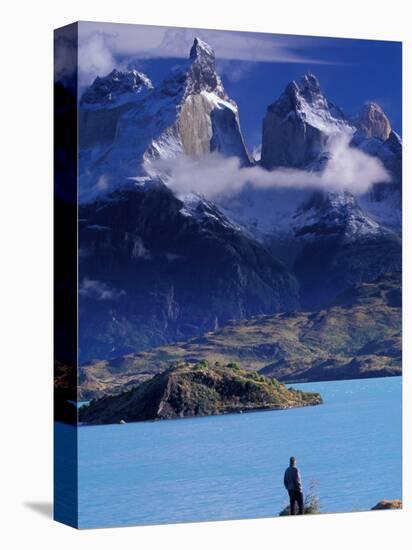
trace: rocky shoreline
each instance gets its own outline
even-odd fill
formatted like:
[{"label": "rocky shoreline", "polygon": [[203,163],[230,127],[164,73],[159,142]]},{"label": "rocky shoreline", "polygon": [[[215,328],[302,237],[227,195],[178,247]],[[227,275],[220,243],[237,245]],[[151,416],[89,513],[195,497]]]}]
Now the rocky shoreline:
[{"label": "rocky shoreline", "polygon": [[130,390],[117,395],[104,397],[94,400],[79,410],[79,421],[88,424],[99,424],[122,423],[166,419],[281,409],[322,404],[320,393],[305,392],[291,388],[289,389],[278,381],[264,376],[258,373],[240,368],[235,362],[223,366],[218,364],[211,366],[205,361],[197,364],[183,364],[173,367]]}]

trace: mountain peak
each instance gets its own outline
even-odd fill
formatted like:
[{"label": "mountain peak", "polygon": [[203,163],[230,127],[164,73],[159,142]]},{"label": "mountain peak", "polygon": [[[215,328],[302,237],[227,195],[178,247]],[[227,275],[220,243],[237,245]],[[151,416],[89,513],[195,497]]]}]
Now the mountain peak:
[{"label": "mountain peak", "polygon": [[136,70],[121,71],[115,68],[104,77],[97,77],[90,86],[86,89],[81,98],[81,104],[88,107],[105,106],[116,106],[122,103],[133,100],[138,93],[152,89],[153,85],[150,79],[143,73]]},{"label": "mountain peak", "polygon": [[200,58],[198,57],[207,56],[214,61],[215,57],[214,52],[210,45],[205,42],[198,37],[195,37],[193,44],[190,51],[190,59],[194,60]]},{"label": "mountain peak", "polygon": [[327,108],[328,103],[322,92],[319,81],[316,76],[311,73],[307,73],[297,81],[295,79],[287,85],[284,93],[293,105],[301,106],[303,100],[309,105],[317,104],[318,107]]},{"label": "mountain peak", "polygon": [[310,163],[317,162],[326,151],[329,137],[342,132],[353,132],[342,111],[324,96],[317,77],[311,73],[306,73],[299,81],[294,80],[288,84],[279,98],[269,106],[263,124],[261,164],[270,169],[277,166],[307,167]]},{"label": "mountain peak", "polygon": [[392,130],[390,122],[388,118],[380,105],[372,101],[369,101],[364,104],[358,116],[356,123],[358,130],[368,138],[376,138],[385,141],[389,138]]},{"label": "mountain peak", "polygon": [[196,36],[190,51],[187,94],[196,94],[205,91],[214,93],[222,99],[226,99],[226,97],[220,77],[217,75],[215,65],[215,55],[213,49],[206,43]]},{"label": "mountain peak", "polygon": [[301,79],[298,84],[301,94],[310,99],[314,96],[323,96],[322,90],[321,90],[319,81],[316,76],[311,73],[306,73]]},{"label": "mountain peak", "polygon": [[216,71],[215,62],[215,55],[213,49],[205,42],[198,37],[195,37],[190,51],[189,59],[182,65],[171,71],[170,76],[165,79],[162,85],[163,91],[169,96],[183,92],[184,97],[198,94],[202,92],[210,92],[215,94],[221,99],[227,99],[221,80]]}]

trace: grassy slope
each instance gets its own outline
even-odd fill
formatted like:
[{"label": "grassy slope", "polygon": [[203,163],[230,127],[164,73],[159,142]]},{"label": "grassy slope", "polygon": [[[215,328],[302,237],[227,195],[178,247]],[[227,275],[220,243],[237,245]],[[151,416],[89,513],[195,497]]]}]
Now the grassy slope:
[{"label": "grassy slope", "polygon": [[258,371],[283,381],[307,381],[397,375],[401,374],[401,320],[399,275],[382,278],[378,283],[359,285],[341,295],[330,308],[316,312],[297,312],[254,317],[246,321],[232,323],[222,329],[182,343],[157,348],[144,352],[128,355],[109,361],[97,361],[79,369],[81,397],[88,398],[108,393],[115,393],[148,379],[179,361],[196,362],[207,360],[210,364],[219,363],[237,362],[244,368]]},{"label": "grassy slope", "polygon": [[80,409],[80,421],[95,424],[113,423],[176,418],[269,409],[280,409],[321,404],[322,400],[319,394],[287,389],[283,384],[254,372],[247,371],[234,364],[211,366],[204,362],[199,364],[181,364],[166,371],[141,384],[136,388],[115,396],[104,397],[94,401],[88,406]]}]

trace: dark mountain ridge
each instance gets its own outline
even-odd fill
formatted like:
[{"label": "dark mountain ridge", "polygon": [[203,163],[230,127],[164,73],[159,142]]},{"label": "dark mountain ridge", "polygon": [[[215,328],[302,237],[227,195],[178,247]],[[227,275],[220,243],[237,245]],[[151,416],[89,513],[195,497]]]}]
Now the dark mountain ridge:
[{"label": "dark mountain ridge", "polygon": [[[237,105],[227,94],[215,66],[213,48],[196,38],[188,59],[172,71],[155,90],[143,73],[114,71],[95,81],[82,98],[80,112],[79,186],[81,199],[79,210],[79,288],[80,362],[103,359],[188,339],[219,328],[233,320],[243,320],[256,315],[325,308],[334,297],[351,286],[401,269],[400,210],[400,183],[402,146],[380,106],[367,105],[353,121],[323,95],[318,79],[310,74],[288,85],[280,98],[269,106],[263,127],[261,165],[269,169],[280,167],[322,172],[328,161],[330,136],[340,132],[353,134],[351,145],[381,160],[394,179],[390,184],[378,184],[363,197],[344,192],[295,193],[293,205],[280,201],[275,191],[266,202],[286,211],[277,218],[266,205],[265,215],[273,216],[271,233],[258,233],[263,212],[253,205],[260,191],[253,189],[237,212],[235,198],[223,204],[219,197],[213,202],[196,193],[177,197],[168,186],[168,176],[159,171],[157,160],[175,158],[183,154],[197,159],[211,152],[238,157],[242,166],[249,166],[252,161],[242,138]],[[251,225],[247,216],[249,205],[254,218]]]},{"label": "dark mountain ridge", "polygon": [[402,329],[400,273],[383,276],[372,283],[364,283],[356,285],[337,296],[328,308],[314,312],[293,312],[253,317],[246,320],[229,322],[225,327],[193,339],[104,361],[94,361],[79,367],[79,386],[80,396],[85,399],[111,393],[117,393],[148,379],[179,362],[197,362],[205,360],[210,364],[236,362],[243,368],[261,372],[282,381],[300,382],[400,375],[402,371],[401,333]]}]

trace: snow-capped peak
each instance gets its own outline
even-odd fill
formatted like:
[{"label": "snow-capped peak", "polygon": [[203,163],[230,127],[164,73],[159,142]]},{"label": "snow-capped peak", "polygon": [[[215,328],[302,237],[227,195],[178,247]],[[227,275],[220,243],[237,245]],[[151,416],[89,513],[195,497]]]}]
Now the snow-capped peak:
[{"label": "snow-capped peak", "polygon": [[327,100],[323,94],[318,80],[312,73],[306,73],[297,84],[295,80],[287,86],[285,92],[288,96],[290,104],[289,112],[286,116],[291,112],[299,118],[311,126],[327,134],[334,134],[349,126],[345,120],[343,112],[336,106]]},{"label": "snow-capped peak", "polygon": [[92,108],[111,107],[134,100],[138,96],[140,100],[142,91],[147,91],[153,89],[153,84],[147,75],[137,70],[121,71],[117,69],[113,69],[110,73],[103,77],[97,77],[90,86],[86,89],[81,98],[80,103],[83,107]]},{"label": "snow-capped peak", "polygon": [[314,103],[320,101],[327,107],[327,102],[323,95],[321,90],[319,81],[316,76],[311,73],[306,73],[300,80],[297,84],[295,81],[291,82],[292,87],[296,90],[306,99],[308,103]]},{"label": "snow-capped peak", "polygon": [[[220,78],[216,71],[214,53],[211,46],[195,37],[188,59],[178,67],[173,68],[161,85],[119,114],[110,136],[113,141],[101,143],[98,136],[89,150],[82,152],[79,170],[83,200],[90,200],[99,194],[108,193],[122,185],[128,185],[137,178],[149,176],[156,178],[164,177],[162,163],[183,156],[198,158],[213,152],[226,156],[237,156],[243,165],[250,165],[250,158],[240,129],[237,105],[227,96]],[[102,79],[96,79],[82,101],[94,101],[97,94],[100,103],[113,100],[113,94],[124,81],[129,85],[129,77],[144,82],[140,73],[131,71],[128,78],[118,71],[114,71]],[[118,92],[125,90],[123,84]],[[93,163],[93,171],[88,167]],[[102,189],[101,180],[105,183]]]},{"label": "snow-capped peak", "polygon": [[211,47],[211,46],[196,36],[190,51],[190,59],[197,59],[200,57],[205,55],[214,60],[215,58],[214,50]]},{"label": "snow-capped peak", "polygon": [[169,74],[162,83],[159,89],[159,95],[165,97],[180,97],[179,101],[182,101],[189,96],[199,94],[203,92],[212,93],[216,94],[220,99],[227,100],[228,98],[220,78],[216,71],[215,62],[215,55],[213,50],[209,45],[197,38],[195,38],[187,61],[178,66],[173,68]]},{"label": "snow-capped peak", "polygon": [[195,94],[203,92],[212,92],[222,99],[227,99],[221,80],[216,71],[215,62],[215,55],[213,50],[207,43],[196,37],[190,51],[189,59],[186,76],[186,95]]},{"label": "snow-capped peak", "polygon": [[350,136],[356,130],[349,124],[342,111],[323,95],[318,79],[313,74],[308,73],[299,80],[290,82],[277,100],[268,107],[266,116],[264,120],[262,142],[262,164],[268,168],[279,166],[305,167],[314,162],[327,152],[330,138],[343,133]]}]

